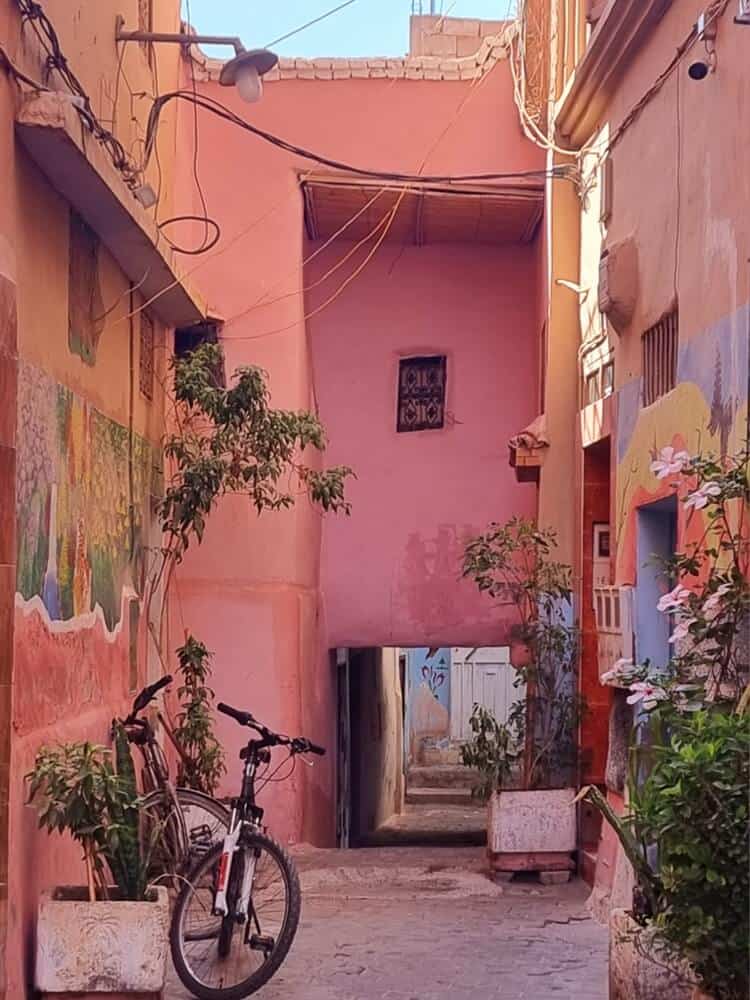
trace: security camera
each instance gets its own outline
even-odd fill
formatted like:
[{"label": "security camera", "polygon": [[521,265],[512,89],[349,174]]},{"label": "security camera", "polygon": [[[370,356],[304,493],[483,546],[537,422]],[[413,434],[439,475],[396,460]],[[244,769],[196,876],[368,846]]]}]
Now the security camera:
[{"label": "security camera", "polygon": [[688,74],[690,78],[695,81],[703,80],[710,73],[710,66],[707,60],[700,59],[691,63],[688,68]]}]

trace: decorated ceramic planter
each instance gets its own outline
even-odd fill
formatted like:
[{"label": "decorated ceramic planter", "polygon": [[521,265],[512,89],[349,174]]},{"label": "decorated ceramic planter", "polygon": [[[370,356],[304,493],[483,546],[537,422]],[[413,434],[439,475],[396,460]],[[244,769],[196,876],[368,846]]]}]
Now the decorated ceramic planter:
[{"label": "decorated ceramic planter", "polygon": [[36,987],[42,997],[57,998],[105,994],[109,997],[126,997],[131,1000],[155,1000],[160,996],[165,984],[168,952],[169,906],[167,890],[161,886],[153,889],[149,901],[135,902],[115,899],[91,902],[85,888],[59,887],[42,895],[38,911],[36,963]]},{"label": "decorated ceramic planter", "polygon": [[489,802],[488,846],[491,868],[496,875],[509,875],[518,871],[535,871],[556,876],[549,881],[565,881],[574,867],[573,853],[576,848],[576,825],[575,788],[549,790],[505,790],[494,793]]},{"label": "decorated ceramic planter", "polygon": [[675,970],[667,966],[654,941],[654,933],[647,928],[642,928],[624,909],[614,909],[610,916],[609,989],[609,1000],[712,1000],[704,994],[695,990],[689,968]]}]

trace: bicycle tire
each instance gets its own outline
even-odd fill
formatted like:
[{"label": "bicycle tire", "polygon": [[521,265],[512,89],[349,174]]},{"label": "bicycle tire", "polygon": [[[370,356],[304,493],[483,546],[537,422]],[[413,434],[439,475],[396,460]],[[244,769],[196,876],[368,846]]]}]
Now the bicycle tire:
[{"label": "bicycle tire", "polygon": [[202,875],[218,867],[222,852],[221,844],[199,861],[188,877],[188,884],[183,886],[177,898],[172,917],[170,932],[170,945],[173,963],[180,981],[199,1000],[240,1000],[259,990],[276,972],[288,954],[298,927],[301,908],[301,895],[298,876],[295,865],[283,847],[270,837],[260,832],[254,832],[245,836],[241,850],[261,849],[273,856],[285,880],[287,892],[287,904],[282,928],[269,958],[248,978],[232,986],[225,988],[210,987],[195,978],[183,953],[183,925],[186,909],[192,897],[193,885],[198,884]]},{"label": "bicycle tire", "polygon": [[[184,788],[176,788],[175,792],[178,805],[182,813],[181,833],[186,833],[188,843],[181,845],[177,851],[170,848],[169,863],[163,867],[170,873],[183,874],[196,864],[197,859],[190,848],[191,831],[187,826],[185,817],[190,809],[200,809],[214,817],[216,828],[211,830],[211,835],[216,834],[215,839],[206,844],[205,853],[222,837],[229,825],[230,811],[222,804],[204,793]],[[163,789],[156,789],[145,796],[142,800],[140,808],[143,815],[151,813],[158,815],[167,803],[170,813],[174,804]]]}]

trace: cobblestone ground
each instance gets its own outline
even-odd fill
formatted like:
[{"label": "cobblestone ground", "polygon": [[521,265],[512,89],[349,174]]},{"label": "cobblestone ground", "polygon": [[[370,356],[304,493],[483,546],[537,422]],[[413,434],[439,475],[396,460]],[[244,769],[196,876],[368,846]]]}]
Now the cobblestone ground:
[{"label": "cobblestone ground", "polygon": [[[592,920],[585,908],[588,887],[577,881],[557,886],[543,886],[529,881],[496,887],[484,874],[484,851],[480,848],[399,848],[340,851],[301,850],[297,854],[303,893],[302,919],[292,950],[276,977],[256,995],[262,1000],[481,1000],[492,996],[508,1000],[606,1000],[607,931]],[[166,1000],[186,1000],[188,994],[173,981]]]}]

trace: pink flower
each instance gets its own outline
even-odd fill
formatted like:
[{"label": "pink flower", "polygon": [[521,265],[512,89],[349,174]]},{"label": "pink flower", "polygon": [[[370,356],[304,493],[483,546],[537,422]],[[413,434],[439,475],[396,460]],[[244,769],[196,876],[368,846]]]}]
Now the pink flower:
[{"label": "pink flower", "polygon": [[712,613],[718,609],[724,596],[732,589],[732,585],[728,583],[724,583],[718,587],[716,591],[707,598],[703,605],[702,609],[703,613],[707,615]]},{"label": "pink flower", "polygon": [[685,639],[689,636],[689,628],[696,622],[696,618],[687,618],[678,623],[668,641],[672,644]]},{"label": "pink flower", "polygon": [[678,584],[668,593],[663,596],[657,603],[657,609],[661,612],[672,612],[682,607],[682,606],[689,597],[691,592],[682,585]]},{"label": "pink flower", "polygon": [[685,450],[676,452],[672,445],[661,448],[658,459],[651,462],[650,469],[659,479],[663,479],[671,475],[676,474],[681,472],[686,464],[690,462],[690,456]]},{"label": "pink flower", "polygon": [[663,688],[648,682],[636,682],[629,687],[631,693],[627,700],[628,704],[633,705],[643,701],[643,707],[649,710],[655,707],[659,701],[664,700],[668,697],[667,693]]},{"label": "pink flower", "polygon": [[692,507],[697,510],[705,507],[712,499],[721,495],[721,486],[716,483],[710,482],[703,485],[693,492],[688,495],[684,502],[686,508]]}]

